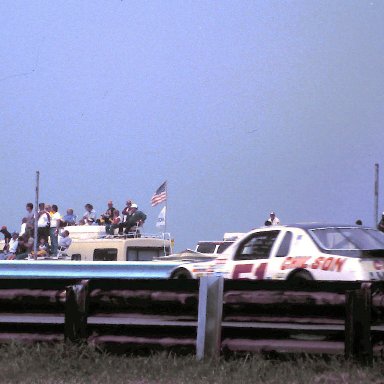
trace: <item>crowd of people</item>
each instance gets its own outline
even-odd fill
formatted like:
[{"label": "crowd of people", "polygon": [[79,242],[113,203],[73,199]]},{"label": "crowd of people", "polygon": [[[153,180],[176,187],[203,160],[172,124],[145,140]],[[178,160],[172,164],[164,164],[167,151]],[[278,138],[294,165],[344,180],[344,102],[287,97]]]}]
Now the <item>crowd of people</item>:
[{"label": "crowd of people", "polygon": [[[147,217],[143,212],[139,210],[137,205],[128,199],[121,213],[113,205],[113,201],[108,201],[106,211],[98,217],[93,205],[89,203],[85,204],[85,211],[82,217],[79,219],[72,208],[68,208],[65,215],[61,215],[56,204],[39,203],[37,214],[34,211],[34,206],[31,202],[26,204],[26,215],[22,218],[21,223],[20,232],[16,232],[10,233],[6,226],[2,226],[0,232],[4,235],[5,244],[2,252],[0,252],[0,259],[5,259],[9,260],[18,259],[25,259],[31,255],[35,255],[35,235],[37,238],[37,243],[36,256],[43,256],[47,255],[56,256],[70,247],[72,239],[69,237],[70,231],[70,226],[79,225],[104,225],[108,236],[129,234],[133,231],[137,232],[144,223]],[[35,219],[37,222],[37,233],[35,234]]]}]

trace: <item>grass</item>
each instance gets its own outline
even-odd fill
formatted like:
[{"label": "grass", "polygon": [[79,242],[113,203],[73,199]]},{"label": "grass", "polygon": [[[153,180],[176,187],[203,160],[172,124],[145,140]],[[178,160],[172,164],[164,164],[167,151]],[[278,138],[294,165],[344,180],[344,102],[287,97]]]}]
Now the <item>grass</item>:
[{"label": "grass", "polygon": [[259,355],[214,362],[197,362],[194,356],[186,356],[182,357],[163,353],[144,357],[110,355],[86,346],[40,344],[30,346],[14,344],[0,346],[0,383],[37,384],[43,383],[64,384],[106,384],[110,383],[143,384],[181,384],[192,383],[227,384],[270,384],[274,383],[293,384],[337,384],[346,383],[351,384],[384,383],[384,363],[380,361],[375,362],[373,367],[363,367],[335,358],[300,358],[281,361],[266,359]]}]

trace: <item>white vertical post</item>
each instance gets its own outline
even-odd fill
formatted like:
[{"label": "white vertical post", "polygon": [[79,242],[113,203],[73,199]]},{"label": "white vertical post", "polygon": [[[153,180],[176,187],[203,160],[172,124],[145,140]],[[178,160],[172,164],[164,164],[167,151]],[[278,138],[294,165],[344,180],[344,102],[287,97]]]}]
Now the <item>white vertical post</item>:
[{"label": "white vertical post", "polygon": [[38,214],[39,194],[39,171],[37,171],[36,173],[36,177],[35,196],[35,210],[34,229],[34,257],[36,260],[37,256],[37,241],[38,235],[37,237],[38,225]]},{"label": "white vertical post", "polygon": [[218,358],[220,354],[221,338],[221,327],[223,303],[223,291],[224,281],[223,277],[211,276],[205,276],[200,279],[198,314],[198,324],[196,346],[196,356],[197,360]]},{"label": "white vertical post", "polygon": [[379,165],[377,162],[375,165],[375,175],[374,194],[374,226],[376,229],[378,222],[378,204],[379,184]]}]

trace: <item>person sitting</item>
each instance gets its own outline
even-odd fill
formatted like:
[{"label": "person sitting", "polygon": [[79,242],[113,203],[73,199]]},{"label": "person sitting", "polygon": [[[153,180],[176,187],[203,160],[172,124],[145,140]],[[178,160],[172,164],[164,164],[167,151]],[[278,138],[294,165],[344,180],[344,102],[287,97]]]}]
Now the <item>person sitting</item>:
[{"label": "person sitting", "polygon": [[110,199],[107,204],[108,206],[107,210],[103,213],[99,219],[97,219],[97,223],[100,225],[110,225],[112,221],[113,213],[115,210],[114,206],[113,208],[113,203]]},{"label": "person sitting", "polygon": [[22,260],[27,258],[28,256],[27,240],[25,236],[19,236],[18,239],[18,246],[15,254],[12,255],[7,258],[9,260]]},{"label": "person sitting", "polygon": [[[82,219],[84,220],[84,224],[87,225],[91,225],[95,224],[96,220],[96,212],[93,208],[93,205],[88,203],[85,206],[86,211],[85,212]],[[79,223],[80,225],[80,222]]]},{"label": "person sitting", "polygon": [[65,252],[70,246],[72,242],[72,240],[69,236],[69,232],[68,230],[64,230],[61,234],[59,240],[58,247],[59,253]]},{"label": "person sitting", "polygon": [[44,256],[49,255],[49,245],[45,238],[43,237],[41,237],[39,241],[37,255],[40,256]]},{"label": "person sitting", "polygon": [[10,232],[8,231],[6,226],[2,226],[0,231],[4,236],[4,240],[5,244],[3,250],[3,252],[7,252],[9,249],[9,243],[12,238],[12,236]]},{"label": "person sitting", "polygon": [[132,209],[131,208],[133,203],[131,200],[127,200],[126,205],[123,209],[122,212],[122,214],[120,222],[118,226],[119,229],[118,232],[119,235],[123,235],[124,231],[128,224],[129,220],[130,217],[132,213]]},{"label": "person sitting", "polygon": [[106,233],[109,235],[114,235],[115,229],[119,228],[119,225],[121,221],[121,218],[119,214],[119,210],[115,209],[113,212],[113,216],[110,224],[106,224]]},{"label": "person sitting", "polygon": [[[138,229],[143,225],[147,217],[142,211],[138,210],[138,208],[137,204],[132,204],[130,211],[130,215],[129,215],[125,226],[125,230],[124,233],[126,234],[130,234],[135,236],[139,235]],[[134,234],[132,233],[135,232]]]},{"label": "person sitting", "polygon": [[9,242],[8,248],[1,256],[1,258],[2,260],[10,258],[15,256],[17,251],[19,234],[17,232],[13,232],[11,236],[11,240]]},{"label": "person sitting", "polygon": [[64,215],[62,221],[62,225],[63,227],[68,226],[72,226],[76,225],[77,217],[74,213],[74,211],[72,208],[68,208],[66,212],[66,215]]}]

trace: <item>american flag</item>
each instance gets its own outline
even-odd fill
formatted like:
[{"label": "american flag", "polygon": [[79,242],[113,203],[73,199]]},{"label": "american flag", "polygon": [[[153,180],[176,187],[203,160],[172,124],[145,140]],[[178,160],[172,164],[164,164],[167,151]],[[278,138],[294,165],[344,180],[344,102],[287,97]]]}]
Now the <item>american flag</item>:
[{"label": "american flag", "polygon": [[165,181],[156,191],[152,197],[151,200],[151,205],[154,206],[155,206],[160,203],[167,200],[167,192],[166,188],[167,184],[167,181]]}]

